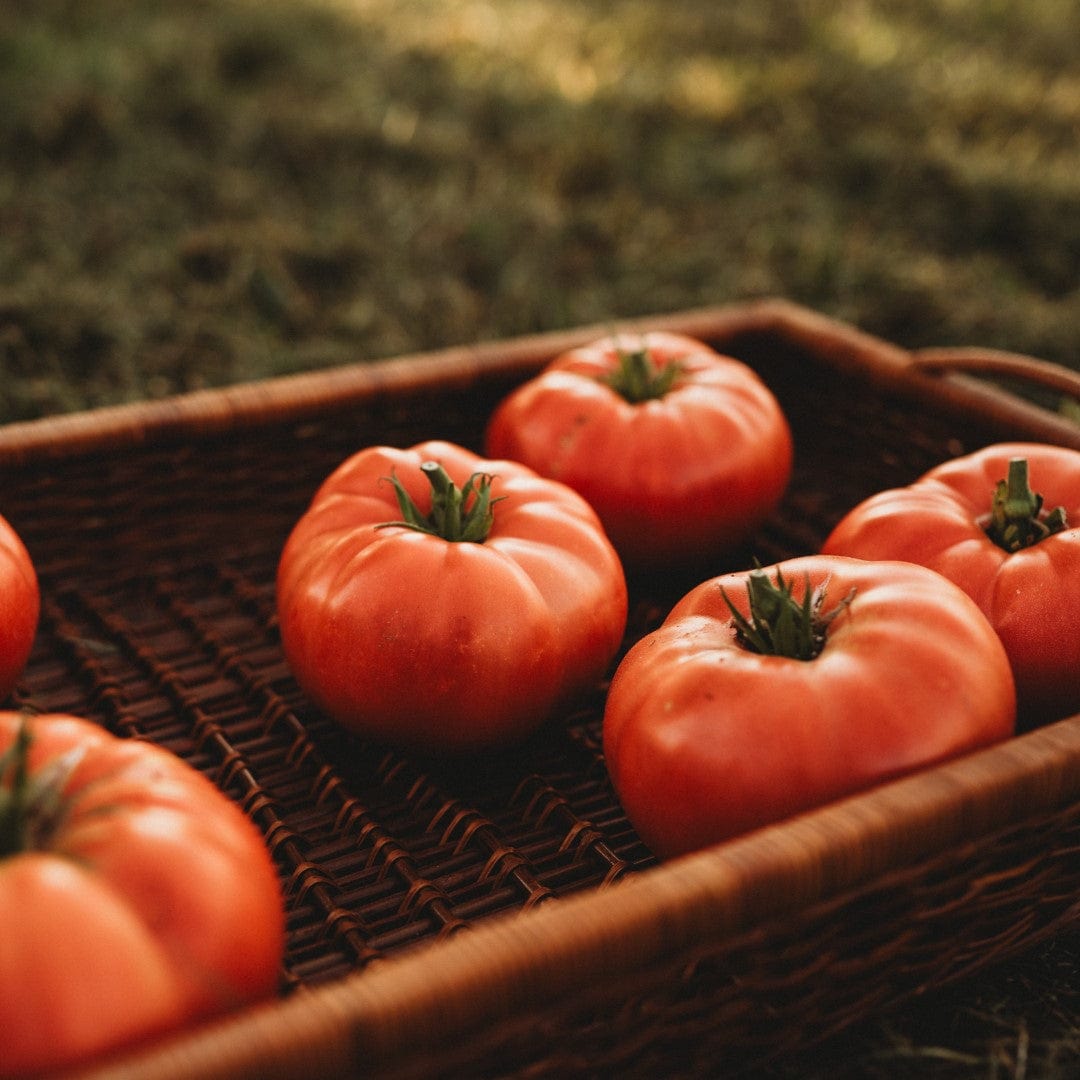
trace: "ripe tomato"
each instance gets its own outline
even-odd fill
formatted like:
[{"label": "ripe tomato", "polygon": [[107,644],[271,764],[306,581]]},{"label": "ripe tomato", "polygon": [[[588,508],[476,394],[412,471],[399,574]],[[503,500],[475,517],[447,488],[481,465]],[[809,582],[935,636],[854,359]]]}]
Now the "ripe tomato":
[{"label": "ripe tomato", "polygon": [[0,518],[0,701],[7,698],[26,665],[36,634],[40,603],[39,586],[31,559],[19,536],[5,519]]},{"label": "ripe tomato", "polygon": [[870,559],[900,559],[928,566],[946,576],[973,598],[1000,636],[1013,666],[1022,722],[1026,726],[1052,720],[1080,710],[1080,474],[1080,451],[1059,446],[1025,443],[1001,443],[952,460],[931,470],[911,486],[878,493],[850,511],[837,525],[823,547],[824,552]]},{"label": "ripe tomato", "polygon": [[347,459],[322,485],[285,545],[278,571],[278,611],[284,651],[300,685],[321,708],[345,726],[382,740],[430,750],[479,748],[518,739],[539,725],[555,707],[601,677],[621,642],[627,615],[627,592],[621,564],[590,506],[575,492],[516,463],[485,460],[454,444],[432,441],[404,450],[372,446]]},{"label": "ripe tomato", "polygon": [[793,449],[789,425],[772,393],[749,367],[687,336],[651,331],[638,336],[617,335],[561,354],[539,375],[514,391],[495,409],[486,434],[487,454],[517,460],[576,489],[594,507],[628,568],[694,563],[744,542],[778,504],[790,479]]},{"label": "ripe tomato", "polygon": [[276,987],[283,944],[283,913],[277,877],[261,837],[241,811],[199,773],[168,752],[145,742],[119,739],[86,720],[57,714],[29,718],[0,712],[0,939],[0,1076],[19,1076],[59,1068],[272,993]]},{"label": "ripe tomato", "polygon": [[996,635],[970,598],[938,574],[910,564],[808,556],[767,569],[725,575],[699,584],[678,602],[662,625],[631,648],[613,676],[603,722],[603,743],[610,775],[625,810],[646,843],[661,857],[698,849],[1009,735],[1013,729],[1016,702],[1008,660]]}]

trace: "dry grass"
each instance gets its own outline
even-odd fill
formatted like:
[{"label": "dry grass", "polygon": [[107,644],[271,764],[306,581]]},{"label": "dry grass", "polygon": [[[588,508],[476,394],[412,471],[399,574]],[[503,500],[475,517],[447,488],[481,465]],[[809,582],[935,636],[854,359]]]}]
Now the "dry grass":
[{"label": "dry grass", "polygon": [[1074,364],[1080,342],[1080,72],[1074,62],[1080,12],[1069,0],[886,0],[647,3],[642,0],[202,0],[166,7],[147,0],[8,0],[0,19],[0,349],[0,421],[454,343],[769,294],[783,294],[908,344],[964,342],[1007,347]]}]

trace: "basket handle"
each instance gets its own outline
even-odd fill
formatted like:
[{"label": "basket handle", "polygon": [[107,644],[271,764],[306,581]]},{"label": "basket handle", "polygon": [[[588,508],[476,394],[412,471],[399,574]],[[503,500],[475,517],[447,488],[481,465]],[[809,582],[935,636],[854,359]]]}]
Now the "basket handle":
[{"label": "basket handle", "polygon": [[1059,392],[1080,401],[1080,371],[1020,354],[989,348],[940,347],[915,350],[909,356],[913,367],[930,374],[964,373],[1015,378],[1034,386]]}]

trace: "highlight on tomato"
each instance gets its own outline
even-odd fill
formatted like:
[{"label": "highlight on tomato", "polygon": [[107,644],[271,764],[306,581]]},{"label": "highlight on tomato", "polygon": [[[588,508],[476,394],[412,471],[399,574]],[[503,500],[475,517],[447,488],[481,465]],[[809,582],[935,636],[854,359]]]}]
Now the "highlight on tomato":
[{"label": "highlight on tomato", "polygon": [[520,740],[544,722],[554,710],[600,680],[621,643],[627,618],[627,589],[621,563],[594,512],[580,495],[516,462],[486,459],[451,443],[430,440],[407,449],[373,446],[354,454],[327,478],[286,541],[277,572],[277,601],[283,649],[300,686],[322,710],[346,727],[377,740],[430,752],[478,750]]},{"label": "highlight on tomato", "polygon": [[697,585],[675,605],[662,626],[633,645],[614,673],[603,720],[603,747],[616,794],[641,837],[659,857],[669,857],[699,849],[1007,737],[1014,731],[1016,693],[1002,644],[971,598],[940,575],[913,564],[806,555],[775,566],[719,576]]},{"label": "highlight on tomato", "polygon": [[273,994],[277,988],[284,936],[283,908],[277,874],[259,832],[237,807],[203,775],[166,750],[144,741],[118,738],[86,719],[56,713],[32,717],[4,711],[0,716],[0,1010],[0,1077],[27,1076],[72,1066]]},{"label": "highlight on tomato", "polygon": [[23,671],[30,656],[37,629],[40,604],[39,584],[31,558],[21,539],[8,521],[0,516],[0,701],[7,699]]},{"label": "highlight on tomato", "polygon": [[486,431],[486,453],[516,460],[575,489],[593,506],[628,569],[696,564],[745,542],[777,506],[790,480],[794,450],[789,425],[773,393],[749,366],[685,335],[650,330],[641,334],[618,334],[560,354],[535,378],[513,391],[497,406]]},{"label": "highlight on tomato", "polygon": [[1023,726],[1034,726],[1080,711],[1080,504],[1080,450],[1048,444],[1007,442],[992,445],[933,468],[910,486],[880,492],[855,507],[835,526],[822,551],[869,559],[902,559],[932,568],[951,580],[974,600],[1000,636],[1012,664]]}]

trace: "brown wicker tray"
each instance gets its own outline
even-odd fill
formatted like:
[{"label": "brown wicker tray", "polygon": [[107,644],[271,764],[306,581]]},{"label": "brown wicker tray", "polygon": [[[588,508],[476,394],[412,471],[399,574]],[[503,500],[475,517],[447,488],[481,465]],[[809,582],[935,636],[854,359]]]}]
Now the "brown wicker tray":
[{"label": "brown wicker tray", "polygon": [[[672,864],[658,865],[627,823],[608,785],[598,737],[604,686],[573,715],[558,717],[524,749],[452,768],[351,740],[313,710],[296,688],[278,650],[272,579],[283,540],[320,480],[347,454],[373,441],[406,445],[433,435],[475,446],[493,404],[561,349],[612,330],[604,326],[264,382],[0,429],[4,513],[28,544],[43,582],[43,624],[16,701],[37,709],[81,712],[116,732],[160,742],[211,776],[262,828],[286,889],[289,932],[280,999],[101,1065],[95,1077],[707,1076],[752,1069],[774,1055],[798,1050],[867,1015],[1030,945],[1080,912],[1080,716]],[[1071,377],[1025,358],[948,349],[916,355],[779,300],[637,321],[694,334],[755,365],[780,399],[796,433],[797,467],[789,497],[751,546],[763,561],[814,551],[842,512],[875,489],[909,481],[943,458],[1010,436],[1080,445],[1080,428],[970,373],[1029,376],[1076,394]],[[686,582],[634,581],[629,641],[655,624]]]}]

